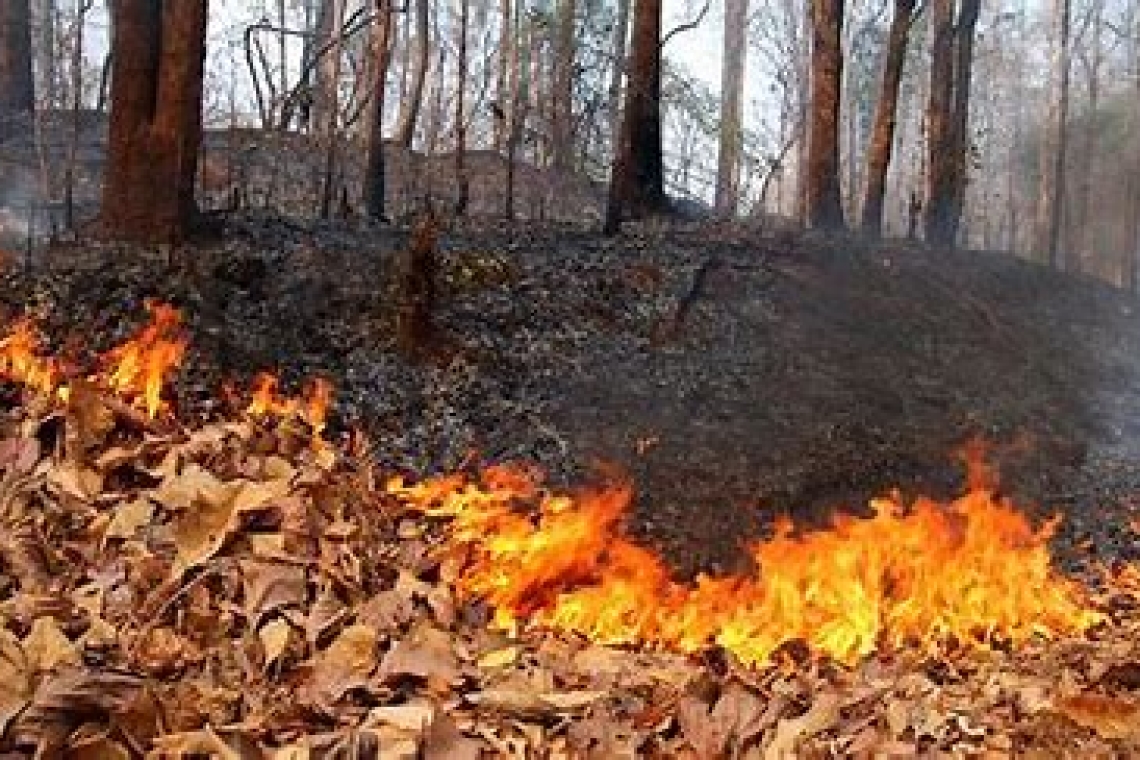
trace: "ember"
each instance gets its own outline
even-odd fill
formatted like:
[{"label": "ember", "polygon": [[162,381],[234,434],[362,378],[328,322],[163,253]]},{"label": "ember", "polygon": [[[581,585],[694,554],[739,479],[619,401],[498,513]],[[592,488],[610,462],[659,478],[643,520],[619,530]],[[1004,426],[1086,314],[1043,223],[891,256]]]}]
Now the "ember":
[{"label": "ember", "polygon": [[[985,647],[1001,640],[1019,644],[1034,636],[1048,637],[1083,631],[1101,619],[1086,603],[1081,588],[1052,571],[1048,546],[1057,521],[1035,530],[1026,518],[989,486],[979,459],[970,460],[969,492],[946,505],[925,498],[908,505],[897,494],[873,501],[871,519],[837,516],[829,530],[798,533],[789,520],[779,522],[774,536],[750,549],[759,572],[753,577],[700,577],[690,585],[673,582],[660,558],[625,537],[619,524],[633,492],[627,483],[570,498],[541,492],[536,481],[516,472],[511,478],[494,468],[476,483],[453,477],[410,487],[395,480],[388,488],[413,508],[451,519],[447,549],[464,564],[458,583],[463,594],[483,599],[494,608],[496,626],[510,631],[525,625],[577,633],[599,642],[695,651],[716,643],[749,664],[766,664],[784,644],[805,641],[812,650],[848,664],[880,648],[919,647],[934,654],[954,646]],[[517,511],[520,499],[537,505],[537,518]]]}]

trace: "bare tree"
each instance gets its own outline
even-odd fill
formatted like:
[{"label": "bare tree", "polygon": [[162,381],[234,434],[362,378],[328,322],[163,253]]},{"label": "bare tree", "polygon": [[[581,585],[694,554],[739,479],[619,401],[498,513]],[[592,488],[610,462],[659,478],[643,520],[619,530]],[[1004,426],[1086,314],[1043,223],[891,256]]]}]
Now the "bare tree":
[{"label": "bare tree", "polygon": [[32,59],[31,32],[31,12],[29,0],[3,0],[0,4],[0,115],[16,112],[30,113],[34,110],[35,98]]},{"label": "bare tree", "polygon": [[811,0],[812,34],[811,57],[811,91],[806,184],[806,206],[808,225],[814,228],[833,230],[844,228],[844,220],[839,181],[839,155],[838,134],[840,111],[840,93],[843,63],[840,43],[844,12],[844,0]]},{"label": "bare tree", "polygon": [[575,0],[557,0],[553,56],[554,70],[551,110],[552,155],[554,167],[565,172],[570,169],[574,153],[573,146],[572,114],[575,58]]},{"label": "bare tree", "polygon": [[616,151],[612,167],[605,225],[607,235],[618,232],[623,214],[638,216],[664,209],[667,205],[663,184],[662,134],[661,129],[661,0],[636,0],[634,7],[632,53],[624,102],[621,139]]},{"label": "bare tree", "polygon": [[455,148],[455,174],[457,189],[457,195],[455,205],[455,213],[459,216],[466,214],[469,200],[469,183],[466,166],[467,131],[465,104],[468,70],[468,33],[470,0],[459,0],[459,15],[456,76],[457,83],[454,125],[456,141]]},{"label": "bare tree", "polygon": [[1054,0],[1052,26],[1052,89],[1046,121],[1048,132],[1047,140],[1041,152],[1042,168],[1038,213],[1039,247],[1051,267],[1058,268],[1065,265],[1060,256],[1059,242],[1064,210],[1063,203],[1068,135],[1067,128],[1070,70],[1070,28],[1071,0]]},{"label": "bare tree", "polygon": [[207,13],[207,0],[119,0],[112,5],[114,20],[112,94],[107,166],[104,179],[101,215],[102,232],[109,237],[144,242],[173,242],[189,235],[196,216],[195,179],[201,135],[202,81]]},{"label": "bare tree", "polygon": [[608,93],[609,105],[609,134],[614,153],[620,140],[621,120],[621,103],[622,87],[626,71],[627,40],[629,35],[630,0],[616,0],[616,16],[612,36],[611,46],[612,66]]},{"label": "bare tree", "polygon": [[740,166],[743,146],[743,104],[746,43],[748,24],[748,0],[726,0],[724,24],[724,48],[723,52],[719,147],[715,207],[718,213],[727,216],[736,215],[739,201]]},{"label": "bare tree", "polygon": [[383,129],[387,82],[391,59],[392,9],[389,0],[374,0],[376,15],[373,24],[370,53],[372,77],[369,107],[366,167],[363,182],[363,197],[366,216],[376,220],[384,218],[385,196],[385,163]]},{"label": "bare tree", "polygon": [[[415,11],[416,31],[415,35],[416,53],[410,89],[407,97],[401,104],[401,110],[393,141],[404,148],[411,148],[421,107],[429,62],[430,48],[430,35],[429,0],[415,0]],[[411,45],[411,37],[405,43]]]},{"label": "bare tree", "polygon": [[861,231],[871,237],[878,238],[882,233],[886,180],[894,146],[897,109],[908,38],[914,15],[916,0],[894,0],[894,14],[890,27],[884,59],[882,79],[867,156],[867,173],[862,210]]}]

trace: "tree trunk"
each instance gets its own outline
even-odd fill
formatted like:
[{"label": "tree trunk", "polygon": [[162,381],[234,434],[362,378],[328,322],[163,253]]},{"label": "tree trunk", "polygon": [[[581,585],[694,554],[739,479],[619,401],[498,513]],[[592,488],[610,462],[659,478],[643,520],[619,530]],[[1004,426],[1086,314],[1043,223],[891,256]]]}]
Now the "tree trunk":
[{"label": "tree trunk", "polygon": [[929,93],[926,119],[928,156],[927,169],[927,197],[924,209],[924,228],[926,241],[938,245],[953,245],[952,225],[949,219],[952,207],[953,185],[953,157],[952,117],[954,76],[954,0],[932,0],[931,9],[932,34]]},{"label": "tree trunk", "polygon": [[862,211],[861,228],[863,233],[873,238],[879,238],[882,233],[886,181],[894,144],[898,99],[909,33],[917,0],[895,0],[893,17],[890,28],[884,62],[882,80],[867,157],[867,174]]},{"label": "tree trunk", "polygon": [[608,93],[609,101],[609,134],[611,142],[611,152],[615,154],[620,141],[621,119],[621,104],[622,86],[626,72],[627,41],[629,33],[630,0],[616,0],[616,16],[611,45],[612,67]]},{"label": "tree trunk", "polygon": [[511,101],[509,111],[509,125],[507,135],[507,169],[504,211],[504,215],[508,223],[513,222],[515,217],[515,172],[517,156],[528,115],[529,65],[530,45],[529,28],[524,19],[522,3],[516,2],[512,26],[513,43],[511,61]]},{"label": "tree trunk", "polygon": [[340,63],[338,54],[341,49],[334,41],[334,37],[340,33],[339,22],[343,12],[337,10],[343,6],[343,0],[319,0],[313,53],[325,51],[314,67],[313,80],[309,100],[311,105],[308,115],[308,123],[311,129],[321,132],[327,128],[331,113],[335,116],[337,96],[336,90]]},{"label": "tree trunk", "polygon": [[640,216],[664,209],[667,205],[663,184],[663,169],[660,98],[661,88],[661,49],[660,45],[662,9],[661,0],[636,0],[634,8],[632,51],[623,112],[622,135],[612,168],[605,227],[607,234],[617,233],[623,215]]},{"label": "tree trunk", "polygon": [[387,80],[391,59],[390,40],[393,20],[389,0],[374,0],[377,17],[374,23],[371,46],[372,68],[371,99],[369,108],[367,153],[363,192],[365,212],[368,218],[375,220],[383,220],[385,205],[385,164],[383,127]]},{"label": "tree trunk", "polygon": [[561,172],[570,171],[574,153],[573,146],[572,112],[575,58],[575,0],[557,0],[553,60],[554,75],[551,108],[552,157],[554,167]]},{"label": "tree trunk", "polygon": [[[969,124],[969,102],[973,64],[974,34],[980,11],[980,0],[961,0],[957,23],[955,27],[954,86],[953,108],[951,124],[952,195],[949,212],[947,237],[950,244],[957,242],[960,222],[964,219],[965,200],[968,176],[968,159],[970,155]],[[962,238],[968,240],[968,234],[963,231]]]},{"label": "tree trunk", "polygon": [[839,155],[838,134],[840,111],[840,92],[843,62],[840,43],[844,11],[844,0],[811,0],[812,25],[810,127],[809,131],[806,200],[809,227],[828,230],[843,229],[844,223],[839,178]]},{"label": "tree trunk", "polygon": [[332,43],[318,65],[318,82],[317,86],[319,107],[315,109],[313,116],[318,117],[322,137],[325,141],[325,161],[320,193],[319,216],[323,219],[332,218],[333,207],[338,191],[338,160],[340,133],[340,114],[339,85],[342,71],[344,19],[346,0],[327,0],[324,10],[326,18],[322,37]]},{"label": "tree trunk", "polygon": [[459,0],[459,22],[457,52],[456,82],[457,86],[455,112],[455,177],[457,188],[457,196],[454,209],[457,216],[466,215],[469,196],[469,183],[466,168],[466,125],[465,98],[468,70],[468,29],[470,0]]},{"label": "tree trunk", "polygon": [[31,37],[31,12],[29,0],[3,0],[0,4],[0,116],[13,113],[31,113],[35,106]]},{"label": "tree trunk", "polygon": [[196,217],[195,178],[201,135],[202,85],[207,13],[207,0],[120,0],[113,5],[114,20],[112,94],[107,163],[103,189],[101,224],[105,236],[141,242],[176,242],[188,236]]},{"label": "tree trunk", "polygon": [[[393,141],[407,150],[411,148],[422,103],[429,60],[430,50],[429,35],[429,0],[415,0],[416,26],[416,54],[409,97],[401,104],[401,111]],[[410,38],[406,44],[412,44]]]},{"label": "tree trunk", "polygon": [[502,153],[508,140],[509,128],[509,112],[512,106],[511,85],[516,58],[516,48],[513,44],[513,27],[512,0],[500,0],[501,20],[498,54],[498,68],[495,87],[495,101],[493,105],[493,146],[496,153]]},{"label": "tree trunk", "polygon": [[724,42],[720,112],[720,125],[715,207],[718,214],[729,217],[736,216],[739,203],[740,170],[743,144],[743,103],[748,11],[748,0],[726,0],[724,27]]},{"label": "tree trunk", "polygon": [[1065,182],[1065,159],[1067,147],[1067,129],[1069,82],[1069,62],[1070,0],[1055,0],[1053,10],[1053,51],[1052,91],[1047,119],[1048,138],[1042,146],[1042,179],[1039,206],[1039,245],[1050,267],[1061,268],[1065,262],[1060,258],[1059,241],[1064,210],[1063,197]]}]

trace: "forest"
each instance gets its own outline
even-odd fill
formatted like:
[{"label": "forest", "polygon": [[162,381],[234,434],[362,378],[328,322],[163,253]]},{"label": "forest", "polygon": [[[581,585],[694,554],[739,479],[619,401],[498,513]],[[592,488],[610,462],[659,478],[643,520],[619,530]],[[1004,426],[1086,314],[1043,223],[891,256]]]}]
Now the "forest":
[{"label": "forest", "polygon": [[439,758],[636,758],[1123,757],[1140,756],[1140,4],[1127,0],[0,0],[0,755],[45,758]]}]

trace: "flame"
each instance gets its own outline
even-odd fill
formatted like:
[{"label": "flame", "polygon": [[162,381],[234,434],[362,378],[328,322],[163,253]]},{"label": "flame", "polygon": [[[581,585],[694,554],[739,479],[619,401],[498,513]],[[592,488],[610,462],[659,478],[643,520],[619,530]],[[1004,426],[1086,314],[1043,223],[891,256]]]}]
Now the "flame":
[{"label": "flame", "polygon": [[278,378],[270,373],[259,373],[254,379],[251,400],[245,412],[254,417],[273,416],[285,419],[294,418],[303,420],[312,431],[314,441],[322,441],[328,412],[333,399],[333,385],[327,380],[319,377],[308,381],[300,397],[287,397],[280,394],[279,389],[280,383]]},{"label": "flame", "polygon": [[181,331],[182,316],[176,308],[160,302],[149,301],[145,304],[152,320],[134,337],[106,354],[105,359],[109,369],[103,378],[111,389],[127,398],[135,399],[143,406],[150,417],[154,419],[163,407],[162,390],[168,377],[179,365],[187,347],[187,342]]},{"label": "flame", "polygon": [[[458,584],[461,597],[483,599],[494,611],[494,624],[503,630],[537,627],[581,634],[598,643],[647,646],[693,653],[716,643],[750,665],[767,663],[786,643],[802,641],[815,651],[850,665],[876,650],[918,646],[934,654],[954,646],[978,647],[1083,631],[1100,620],[1077,585],[1052,571],[1048,543],[1058,522],[1051,521],[1037,529],[989,484],[993,478],[979,467],[970,468],[969,491],[947,505],[923,498],[908,506],[896,494],[872,502],[872,518],[836,517],[829,529],[797,534],[789,520],[779,522],[774,536],[751,547],[758,571],[754,576],[699,577],[691,585],[675,582],[658,556],[624,536],[620,523],[633,491],[624,483],[571,497],[546,493],[531,474],[494,468],[476,480],[454,476],[410,486],[394,479],[387,489],[412,508],[450,519],[445,549],[465,563]],[[520,501],[536,507],[533,517],[518,510]]]},{"label": "flame", "polygon": [[41,355],[41,343],[33,321],[27,317],[16,321],[7,337],[0,341],[0,377],[24,385],[38,393],[50,394],[58,390],[60,369],[57,360]]}]

